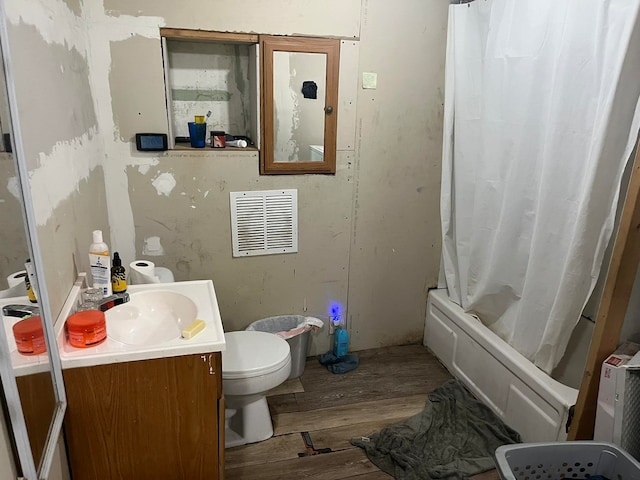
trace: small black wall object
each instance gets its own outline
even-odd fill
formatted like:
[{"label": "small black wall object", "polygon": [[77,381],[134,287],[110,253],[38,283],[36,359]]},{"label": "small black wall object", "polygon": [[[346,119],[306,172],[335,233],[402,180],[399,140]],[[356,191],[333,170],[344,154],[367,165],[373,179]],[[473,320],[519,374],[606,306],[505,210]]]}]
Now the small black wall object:
[{"label": "small black wall object", "polygon": [[303,81],[302,91],[304,98],[313,99],[317,99],[317,88],[318,90],[317,84],[313,81]]},{"label": "small black wall object", "polygon": [[4,134],[3,135],[3,141],[4,151],[8,153],[12,153],[12,148],[11,137],[10,133],[6,133]]},{"label": "small black wall object", "polygon": [[166,151],[168,147],[167,135],[163,133],[138,133],[135,135],[136,139],[136,144],[137,150],[142,151]]}]

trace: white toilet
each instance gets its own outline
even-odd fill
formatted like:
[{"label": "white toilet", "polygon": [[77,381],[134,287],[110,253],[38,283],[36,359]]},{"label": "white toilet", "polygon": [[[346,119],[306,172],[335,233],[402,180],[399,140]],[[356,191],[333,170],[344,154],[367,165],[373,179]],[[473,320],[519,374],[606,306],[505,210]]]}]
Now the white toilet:
[{"label": "white toilet", "polygon": [[283,339],[271,333],[256,331],[237,331],[225,333],[226,350],[222,352],[222,367],[223,389],[225,400],[225,447],[227,448],[265,440],[273,436],[273,428],[266,399],[267,391],[283,383],[288,377],[291,370],[291,358],[289,344]]}]

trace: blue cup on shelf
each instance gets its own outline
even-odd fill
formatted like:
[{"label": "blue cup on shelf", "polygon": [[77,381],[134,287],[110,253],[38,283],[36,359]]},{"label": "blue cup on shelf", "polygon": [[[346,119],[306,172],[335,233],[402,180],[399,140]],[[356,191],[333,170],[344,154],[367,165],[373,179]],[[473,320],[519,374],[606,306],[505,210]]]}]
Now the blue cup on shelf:
[{"label": "blue cup on shelf", "polygon": [[205,148],[206,128],[206,123],[188,122],[190,141],[191,146],[195,148]]}]

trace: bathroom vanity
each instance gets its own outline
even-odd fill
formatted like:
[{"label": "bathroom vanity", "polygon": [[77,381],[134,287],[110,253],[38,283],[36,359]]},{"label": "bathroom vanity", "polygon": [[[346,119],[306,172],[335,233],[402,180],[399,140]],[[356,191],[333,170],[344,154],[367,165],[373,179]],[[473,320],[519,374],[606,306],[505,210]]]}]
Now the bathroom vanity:
[{"label": "bathroom vanity", "polygon": [[[224,458],[224,401],[222,393],[221,352],[225,347],[224,336],[213,285],[209,280],[137,286],[129,288],[130,302],[106,311],[107,341],[95,347],[83,349],[72,348],[65,338],[63,325],[55,324],[68,400],[64,429],[72,477],[79,479],[219,479],[223,478]],[[206,329],[188,341],[179,337],[180,328],[196,318],[206,321]],[[163,305],[161,298],[169,299],[173,293],[191,299],[197,312],[195,318],[183,318],[192,314],[172,303]],[[60,318],[67,317],[76,301],[70,297]],[[144,315],[149,315],[159,330],[154,334]],[[179,329],[170,325],[171,318],[181,324]],[[143,330],[136,330],[140,324],[146,324]],[[146,302],[150,298],[158,301]]]},{"label": "bathroom vanity", "polygon": [[85,479],[222,479],[224,453],[224,410],[219,352],[146,360],[63,370],[68,402],[68,408],[64,426],[70,465],[74,478]]}]

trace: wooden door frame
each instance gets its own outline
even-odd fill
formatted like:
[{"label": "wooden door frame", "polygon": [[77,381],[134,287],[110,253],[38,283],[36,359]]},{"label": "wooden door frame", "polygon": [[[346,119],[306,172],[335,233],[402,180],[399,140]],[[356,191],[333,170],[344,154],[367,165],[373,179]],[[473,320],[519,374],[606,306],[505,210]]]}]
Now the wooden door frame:
[{"label": "wooden door frame", "polygon": [[617,348],[629,301],[640,261],[640,139],[636,144],[636,153],[618,230],[593,333],[574,414],[567,440],[589,440],[593,438],[597,400],[601,367],[605,359]]}]

